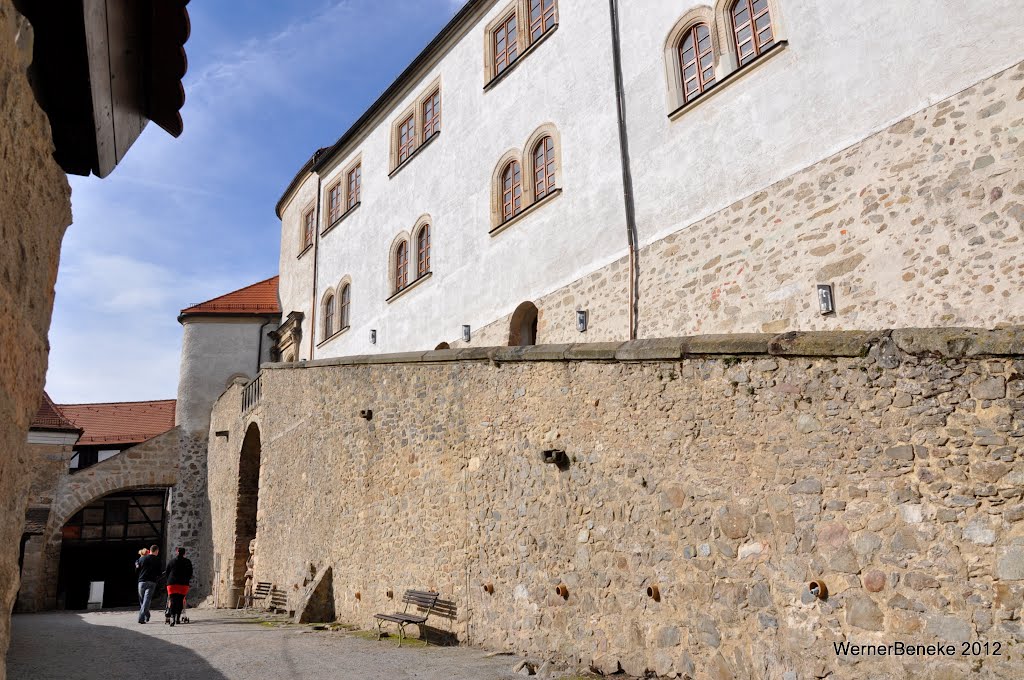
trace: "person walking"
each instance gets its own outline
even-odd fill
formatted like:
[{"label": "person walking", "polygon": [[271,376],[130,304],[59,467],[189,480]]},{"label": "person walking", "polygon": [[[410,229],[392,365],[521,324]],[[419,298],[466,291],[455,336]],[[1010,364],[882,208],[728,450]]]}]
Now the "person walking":
[{"label": "person walking", "polygon": [[140,604],[138,623],[143,625],[150,620],[150,608],[157,583],[161,576],[159,556],[159,546],[153,544],[149,549],[149,553],[140,557],[137,563],[138,569],[138,589]]},{"label": "person walking", "polygon": [[189,585],[193,575],[193,566],[191,562],[185,555],[185,549],[180,547],[176,549],[176,556],[169,561],[164,572],[167,584],[169,618],[166,622],[173,626],[180,623],[181,616],[186,596],[189,591]]}]

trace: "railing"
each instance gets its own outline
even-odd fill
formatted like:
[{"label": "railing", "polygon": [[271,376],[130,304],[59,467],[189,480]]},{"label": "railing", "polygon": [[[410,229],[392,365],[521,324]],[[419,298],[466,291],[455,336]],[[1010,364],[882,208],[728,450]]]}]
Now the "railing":
[{"label": "railing", "polygon": [[243,388],[242,401],[242,413],[244,414],[251,410],[259,401],[261,397],[262,387],[262,373],[260,373]]}]

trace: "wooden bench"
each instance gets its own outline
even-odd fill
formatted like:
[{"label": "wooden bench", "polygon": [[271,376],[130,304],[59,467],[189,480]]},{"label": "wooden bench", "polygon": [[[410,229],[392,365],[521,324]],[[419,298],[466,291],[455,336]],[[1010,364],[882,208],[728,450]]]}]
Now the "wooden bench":
[{"label": "wooden bench", "polygon": [[[401,600],[405,605],[404,611],[390,614],[379,613],[375,615],[378,627],[378,642],[381,638],[383,633],[382,626],[389,622],[397,624],[399,629],[399,648],[405,636],[404,630],[405,626],[414,624],[420,626],[425,623],[431,612],[437,603],[439,593],[411,590],[406,590]],[[411,604],[415,608],[413,613],[408,612]],[[415,612],[425,610],[425,614],[420,615]]]},{"label": "wooden bench", "polygon": [[252,608],[255,602],[268,599],[272,586],[270,582],[258,582],[256,586],[248,597],[243,594],[239,599],[238,603],[236,603],[236,608],[241,608],[244,601],[244,609]]}]

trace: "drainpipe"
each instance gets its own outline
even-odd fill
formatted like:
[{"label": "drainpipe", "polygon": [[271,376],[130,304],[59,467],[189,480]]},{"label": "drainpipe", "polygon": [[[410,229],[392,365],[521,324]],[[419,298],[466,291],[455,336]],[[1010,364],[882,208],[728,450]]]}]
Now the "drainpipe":
[{"label": "drainpipe", "polygon": [[619,13],[617,0],[609,0],[615,85],[617,104],[618,126],[628,244],[629,256],[629,340],[637,339],[638,293],[638,279],[639,273],[637,232],[633,184],[630,166],[620,42],[619,25]]},{"label": "drainpipe", "polygon": [[[320,229],[321,191],[322,178],[318,171],[317,176],[317,187],[315,213],[313,256],[313,281],[311,297],[310,332],[310,351],[309,356],[310,360],[314,359],[316,330],[317,292],[318,248]],[[319,158],[320,153],[319,150],[315,155],[314,165]]]}]

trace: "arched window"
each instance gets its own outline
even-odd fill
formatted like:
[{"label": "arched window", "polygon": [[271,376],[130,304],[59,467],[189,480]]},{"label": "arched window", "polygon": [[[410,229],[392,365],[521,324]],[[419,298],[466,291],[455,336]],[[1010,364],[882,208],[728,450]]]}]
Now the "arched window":
[{"label": "arched window", "polygon": [[555,169],[556,169],[553,138],[548,136],[539,141],[534,150],[535,195],[533,200],[538,200],[546,195],[555,188]]},{"label": "arched window", "polygon": [[556,21],[556,5],[555,0],[530,0],[530,35],[531,43],[535,41],[554,26]]},{"label": "arched window", "polygon": [[737,54],[738,64],[742,66],[752,61],[774,44],[774,37],[769,7],[768,0],[737,0],[732,7],[731,14],[734,38]]},{"label": "arched window", "polygon": [[430,224],[424,224],[418,233],[417,238],[417,277],[422,276],[430,271]]},{"label": "arched window", "polygon": [[408,242],[405,239],[398,244],[395,253],[394,274],[395,292],[403,290],[408,284],[408,262],[409,258],[408,249]]},{"label": "arched window", "polygon": [[698,23],[685,32],[678,46],[678,50],[682,80],[683,102],[688,102],[701,93],[715,82],[714,59],[710,29],[706,23]]},{"label": "arched window", "polygon": [[333,333],[334,327],[335,305],[335,296],[329,294],[325,299],[323,305],[323,335],[324,339],[329,338]]},{"label": "arched window", "polygon": [[519,213],[522,209],[522,190],[521,167],[518,161],[511,161],[502,174],[502,220],[506,221]]},{"label": "arched window", "polygon": [[350,317],[349,313],[350,307],[350,284],[344,284],[339,295],[340,299],[339,312],[339,320],[340,324],[339,329],[344,329],[349,327],[350,323]]}]

